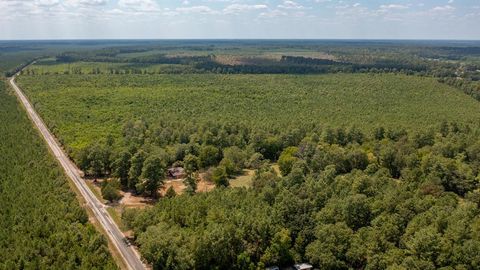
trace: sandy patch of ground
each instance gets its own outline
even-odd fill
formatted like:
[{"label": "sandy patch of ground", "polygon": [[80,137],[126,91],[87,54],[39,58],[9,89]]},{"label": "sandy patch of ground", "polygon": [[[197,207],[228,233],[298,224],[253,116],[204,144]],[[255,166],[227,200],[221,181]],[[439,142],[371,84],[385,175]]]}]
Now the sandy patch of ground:
[{"label": "sandy patch of ground", "polygon": [[154,204],[156,202],[155,199],[149,198],[150,197],[137,196],[135,195],[131,192],[126,192],[120,191],[120,193],[123,197],[122,198],[119,202],[119,204],[125,207],[145,208],[146,206],[150,206]]},{"label": "sandy patch of ground", "polygon": [[282,176],[281,173],[280,169],[278,164],[273,164],[272,167],[276,173],[277,175],[277,176],[281,177]]},{"label": "sandy patch of ground", "polygon": [[173,188],[177,195],[178,194],[182,194],[184,189],[185,189],[185,185],[183,183],[183,179],[178,179],[174,180],[170,180],[166,181],[164,185],[160,190],[161,197],[165,195],[167,190],[171,187],[173,187]]},{"label": "sandy patch of ground", "polygon": [[216,186],[212,183],[202,179],[198,182],[197,183],[197,192],[207,192],[213,190],[215,187]]},{"label": "sandy patch of ground", "polygon": [[[173,187],[173,188],[178,195],[183,194],[184,191],[186,187],[183,182],[183,179],[176,179],[174,180],[170,180],[166,181],[164,185],[160,190],[160,195],[164,196],[167,190],[171,187]],[[215,185],[212,183],[205,180],[204,180],[202,176],[200,176],[200,178],[197,182],[197,188],[196,192],[207,192],[213,189],[214,189]]]}]

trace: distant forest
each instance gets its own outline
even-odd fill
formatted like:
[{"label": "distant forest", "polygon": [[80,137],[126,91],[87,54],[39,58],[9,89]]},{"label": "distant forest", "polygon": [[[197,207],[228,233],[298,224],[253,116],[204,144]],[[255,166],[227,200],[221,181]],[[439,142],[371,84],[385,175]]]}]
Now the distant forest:
[{"label": "distant forest", "polygon": [[[165,42],[145,41],[141,46],[131,45],[127,42],[112,46],[108,42],[96,44],[92,40],[90,49],[73,50],[66,47],[49,56],[55,56],[58,63],[91,62],[121,63],[126,65],[106,71],[93,70],[76,72],[92,73],[129,74],[156,73],[210,73],[233,74],[309,74],[373,72],[377,73],[392,72],[436,77],[441,82],[454,86],[475,98],[480,100],[480,44],[473,42],[397,41],[305,41],[301,42],[261,41],[259,43],[243,41],[205,41]],[[152,71],[148,67],[157,64],[179,65],[178,67]],[[21,64],[5,73],[8,77],[22,68]],[[225,56],[238,59],[233,64],[222,60]],[[333,56],[327,59],[323,55]],[[56,46],[67,46],[61,43]],[[3,47],[7,52],[9,47]],[[271,57],[273,52],[276,57]],[[134,40],[129,42],[135,44]]]}]

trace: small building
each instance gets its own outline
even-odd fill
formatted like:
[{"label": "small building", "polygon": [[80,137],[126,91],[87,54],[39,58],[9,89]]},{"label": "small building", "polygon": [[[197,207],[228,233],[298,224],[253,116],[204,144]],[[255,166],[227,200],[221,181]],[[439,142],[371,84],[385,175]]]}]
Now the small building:
[{"label": "small building", "polygon": [[313,266],[309,264],[305,263],[301,263],[299,264],[295,264],[294,267],[296,270],[312,270],[313,268]]},{"label": "small building", "polygon": [[180,167],[172,167],[167,170],[167,174],[168,178],[175,179],[180,179],[185,177],[186,175],[184,168]]}]

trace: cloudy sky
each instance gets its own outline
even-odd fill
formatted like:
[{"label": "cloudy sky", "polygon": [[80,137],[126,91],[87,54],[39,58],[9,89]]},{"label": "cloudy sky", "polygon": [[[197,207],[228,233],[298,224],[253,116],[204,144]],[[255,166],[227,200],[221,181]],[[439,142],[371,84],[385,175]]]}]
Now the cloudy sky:
[{"label": "cloudy sky", "polygon": [[166,38],[313,38],[392,39],[480,39],[480,0],[331,0],[90,0],[0,0],[0,39],[82,39],[111,38],[145,38],[149,39]]}]

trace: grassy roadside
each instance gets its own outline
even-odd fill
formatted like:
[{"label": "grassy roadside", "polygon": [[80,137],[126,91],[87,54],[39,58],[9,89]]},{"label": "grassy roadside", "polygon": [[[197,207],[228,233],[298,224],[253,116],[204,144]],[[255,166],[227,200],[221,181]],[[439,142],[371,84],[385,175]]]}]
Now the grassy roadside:
[{"label": "grassy roadside", "polygon": [[122,232],[125,232],[126,228],[121,218],[121,214],[119,212],[119,208],[122,206],[112,206],[106,208],[107,211],[115,222]]},{"label": "grassy roadside", "polygon": [[102,198],[101,192],[95,184],[90,180],[84,180],[89,188],[100,202],[105,203],[107,202]]},{"label": "grassy roadside", "polygon": [[[123,270],[128,270],[128,268],[123,259],[121,255],[117,250],[115,246],[107,235],[106,231],[103,228],[97,221],[94,215],[94,214],[90,208],[86,207],[84,203],[82,203],[82,205],[86,210],[89,216],[89,220],[97,230],[98,231],[107,239],[109,251],[118,267]],[[81,197],[78,190],[74,187],[76,193],[78,193],[77,196]],[[115,220],[114,216],[112,218]]]}]

